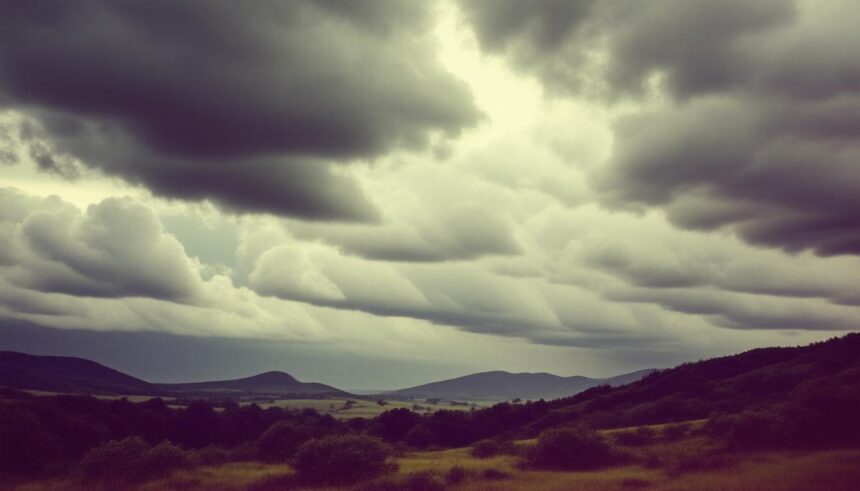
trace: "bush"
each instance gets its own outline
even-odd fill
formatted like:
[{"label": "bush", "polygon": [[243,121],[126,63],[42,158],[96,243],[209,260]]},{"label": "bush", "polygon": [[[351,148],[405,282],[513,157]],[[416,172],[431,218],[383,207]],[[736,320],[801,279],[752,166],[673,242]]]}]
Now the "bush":
[{"label": "bush", "polygon": [[57,461],[60,457],[60,447],[57,438],[52,434],[45,430],[37,417],[28,411],[14,407],[0,408],[0,470],[16,474],[29,474],[38,473]]},{"label": "bush", "polygon": [[769,411],[759,410],[748,410],[735,415],[715,417],[708,421],[705,428],[706,432],[714,436],[723,437],[730,446],[747,449],[757,448],[776,447],[782,446],[789,442],[789,429],[786,422],[776,414]]},{"label": "bush", "polygon": [[488,439],[481,440],[473,444],[469,453],[474,457],[479,458],[489,458],[502,453],[502,447],[498,442]]},{"label": "bush", "polygon": [[212,466],[220,465],[231,461],[233,456],[231,451],[215,446],[208,446],[197,450],[192,453],[192,459],[197,465]]},{"label": "bush", "polygon": [[415,427],[406,434],[405,441],[411,447],[419,449],[424,449],[432,445],[435,441],[435,436],[427,427],[420,425]]},{"label": "bush", "polygon": [[300,446],[312,437],[307,429],[294,422],[285,421],[276,423],[266,430],[260,437],[257,443],[259,457],[263,460],[274,462],[284,462],[293,457]]},{"label": "bush", "polygon": [[126,479],[131,480],[137,477],[137,468],[140,458],[151,448],[144,440],[138,437],[129,437],[122,440],[112,440],[90,450],[81,460],[79,466],[85,477],[91,479]]},{"label": "bush", "polygon": [[688,426],[683,424],[671,424],[664,427],[662,431],[662,438],[667,441],[675,441],[679,440],[683,438],[688,434],[689,430]]},{"label": "bush", "polygon": [[500,480],[509,478],[511,476],[507,473],[493,468],[485,469],[482,475],[485,479],[492,480]]},{"label": "bush", "polygon": [[652,443],[654,439],[654,431],[650,428],[641,425],[637,430],[620,432],[615,435],[615,440],[618,444],[626,446],[643,446]]},{"label": "bush", "polygon": [[139,465],[137,471],[139,478],[149,479],[166,475],[178,469],[184,468],[189,466],[191,462],[189,455],[184,451],[166,440],[149,449],[142,457],[139,461]]},{"label": "bush", "polygon": [[85,477],[89,479],[108,480],[141,481],[163,476],[177,469],[190,465],[190,459],[187,453],[170,443],[166,441],[152,447],[139,437],[130,437],[119,441],[113,440],[99,446],[89,451],[82,459],[79,466]]},{"label": "bush", "polygon": [[462,483],[470,477],[471,472],[459,465],[458,465],[451,468],[446,474],[446,479],[445,479],[448,484],[455,485]]},{"label": "bush", "polygon": [[592,429],[582,426],[563,427],[548,429],[541,433],[536,444],[527,454],[527,463],[537,467],[555,469],[587,469],[608,465],[612,458],[612,452],[602,436]]},{"label": "bush", "polygon": [[410,474],[404,482],[402,488],[406,491],[444,491],[445,487],[441,480],[435,476],[432,472],[428,471],[421,472]]},{"label": "bush", "polygon": [[390,450],[383,442],[371,436],[360,434],[349,434],[345,435],[334,435],[308,441],[301,446],[296,453],[293,465],[299,477],[305,482],[325,484],[337,484],[353,482],[362,479],[372,478],[381,474],[390,468],[389,462]]}]

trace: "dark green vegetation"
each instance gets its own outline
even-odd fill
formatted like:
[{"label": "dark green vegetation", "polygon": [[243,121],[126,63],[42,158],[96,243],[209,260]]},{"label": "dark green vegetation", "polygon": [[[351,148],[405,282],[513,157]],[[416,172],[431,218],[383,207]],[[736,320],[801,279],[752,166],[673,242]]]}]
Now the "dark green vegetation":
[{"label": "dark green vegetation", "polygon": [[617,386],[636,381],[654,371],[654,369],[645,369],[605,379],[598,379],[580,376],[563,377],[547,373],[512,373],[501,371],[484,372],[399,390],[392,393],[396,396],[405,397],[480,400],[520,400],[554,399],[578,393],[595,386],[602,385]]},{"label": "dark green vegetation", "polygon": [[377,476],[383,473],[389,465],[388,460],[392,453],[387,445],[377,438],[364,434],[349,434],[345,435],[333,435],[305,442],[298,450],[295,456],[293,465],[300,480],[311,483],[330,484],[348,483]]},{"label": "dark green vegetation", "polygon": [[[684,364],[673,369],[655,372],[638,382],[617,388],[596,387],[572,397],[551,402],[547,412],[528,424],[525,429],[527,433],[535,434],[543,429],[573,422],[586,424],[599,428],[625,427],[709,418],[721,419],[721,415],[758,414],[765,418],[811,423],[809,431],[821,436],[821,443],[857,438],[860,434],[860,426],[855,418],[860,412],[860,334],[850,334],[843,337],[802,347],[757,349],[737,355]],[[815,443],[809,438],[797,434],[785,440],[785,444]],[[729,418],[727,425],[736,420]]]},{"label": "dark green vegetation", "polygon": [[599,468],[609,465],[617,458],[603,436],[591,428],[580,426],[567,426],[545,430],[539,437],[536,444],[526,452],[526,463],[539,468],[571,470],[577,470]]},{"label": "dark green vegetation", "polygon": [[[43,476],[68,476],[82,471],[81,479],[145,481],[180,469],[256,461],[283,474],[261,484],[275,490],[288,484],[342,483],[365,480],[392,469],[391,456],[399,453],[402,478],[380,476],[382,488],[413,485],[468,486],[490,480],[502,482],[531,479],[543,472],[599,472],[606,476],[625,466],[658,471],[674,477],[742,464],[738,457],[746,452],[821,451],[860,447],[860,335],[855,334],[803,347],[762,349],[658,371],[635,383],[619,387],[597,386],[573,397],[549,402],[503,403],[473,411],[444,411],[421,414],[402,408],[390,410],[374,418],[342,421],[314,412],[223,403],[217,412],[208,401],[198,401],[183,408],[170,408],[159,398],[141,403],[76,396],[35,397],[9,390],[0,401],[0,463],[4,475],[16,483]],[[449,454],[469,462],[472,468],[446,473],[419,474],[440,467]],[[658,479],[644,470],[627,478],[627,488]],[[125,457],[132,454],[140,456],[132,462]]]}]

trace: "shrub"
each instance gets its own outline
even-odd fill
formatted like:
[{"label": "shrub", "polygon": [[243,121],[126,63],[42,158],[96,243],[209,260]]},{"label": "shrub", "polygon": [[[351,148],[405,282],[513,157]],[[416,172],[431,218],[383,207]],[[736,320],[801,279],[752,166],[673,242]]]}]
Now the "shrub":
[{"label": "shrub", "polygon": [[620,432],[615,435],[615,440],[618,444],[626,446],[643,446],[652,443],[654,439],[654,431],[646,426],[641,426],[635,430]]},{"label": "shrub", "polygon": [[376,420],[375,433],[386,440],[391,442],[403,440],[407,434],[421,422],[421,416],[405,408],[396,408],[398,409],[389,410],[379,415]]},{"label": "shrub", "polygon": [[738,448],[763,448],[773,446],[782,446],[789,440],[787,424],[777,415],[771,412],[762,410],[747,410],[737,414],[712,418],[706,425],[706,432],[712,435],[724,438],[729,445]]},{"label": "shrub", "polygon": [[129,437],[122,440],[111,440],[89,451],[81,460],[79,466],[85,477],[89,479],[136,479],[139,462],[140,458],[151,448],[144,440],[138,437]]},{"label": "shrub", "polygon": [[418,425],[406,434],[405,441],[410,447],[421,449],[425,449],[434,443],[435,439],[435,435],[426,427],[422,425]]},{"label": "shrub", "polygon": [[421,472],[411,474],[404,480],[402,488],[407,491],[444,491],[445,487],[441,480],[435,476],[431,471],[423,471]]},{"label": "shrub", "polygon": [[608,465],[612,457],[611,450],[601,435],[592,429],[582,426],[553,428],[546,430],[539,436],[537,444],[527,453],[527,463],[537,467],[555,469],[586,469]]},{"label": "shrub", "polygon": [[0,405],[0,470],[17,474],[30,474],[40,472],[60,458],[60,447],[56,437],[44,429],[41,423],[36,416],[28,411],[13,407],[4,408]]},{"label": "shrub", "polygon": [[214,466],[228,462],[232,460],[232,452],[216,446],[208,446],[197,450],[192,453],[193,460],[197,465]]},{"label": "shrub", "polygon": [[477,458],[489,458],[502,453],[502,447],[498,442],[488,439],[477,441],[472,446],[470,452],[471,455]]},{"label": "shrub", "polygon": [[259,457],[259,451],[257,445],[247,442],[230,450],[230,462],[248,462],[257,460]]},{"label": "shrub", "polygon": [[166,441],[152,447],[139,437],[129,437],[119,441],[112,440],[89,451],[82,459],[79,466],[85,477],[89,479],[108,480],[143,481],[163,476],[177,469],[188,466],[191,462],[188,454],[174,445]]},{"label": "shrub", "polygon": [[283,421],[274,424],[261,435],[257,443],[259,457],[264,460],[274,462],[278,461],[283,462],[293,457],[300,446],[312,436],[306,428],[294,422]]},{"label": "shrub", "polygon": [[293,465],[299,477],[303,480],[310,483],[332,484],[347,483],[378,476],[390,468],[389,461],[390,451],[386,445],[376,438],[361,434],[349,434],[345,435],[334,435],[307,441],[300,447],[295,456]]},{"label": "shrub", "polygon": [[507,473],[493,468],[488,468],[483,471],[482,475],[485,479],[492,480],[500,480],[509,478],[511,476]]},{"label": "shrub", "polygon": [[445,479],[448,484],[456,485],[461,483],[470,478],[471,472],[459,465],[458,465],[451,468],[446,474],[446,479]]},{"label": "shrub", "polygon": [[663,439],[669,441],[675,441],[679,440],[683,438],[688,434],[689,430],[688,426],[683,424],[671,424],[664,427],[661,434]]},{"label": "shrub", "polygon": [[149,449],[141,458],[136,472],[139,478],[149,479],[166,475],[178,469],[188,467],[191,462],[189,455],[184,451],[166,440]]}]

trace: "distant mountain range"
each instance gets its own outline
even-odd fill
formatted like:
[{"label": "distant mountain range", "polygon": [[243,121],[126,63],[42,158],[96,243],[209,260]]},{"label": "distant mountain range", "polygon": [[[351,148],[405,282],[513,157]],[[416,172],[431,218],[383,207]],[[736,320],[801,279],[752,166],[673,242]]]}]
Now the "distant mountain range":
[{"label": "distant mountain range", "polygon": [[268,394],[275,395],[333,395],[344,396],[349,394],[339,389],[323,384],[301,382],[286,373],[273,371],[241,379],[179,384],[154,384],[136,378],[92,361],[80,358],[55,356],[41,356],[9,351],[0,351],[0,386],[22,389],[69,393],[177,396],[198,396],[209,397],[218,395],[231,396]]},{"label": "distant mountain range", "polygon": [[[0,387],[67,393],[130,395],[147,395],[173,397],[221,397],[266,396],[352,396],[349,392],[322,383],[302,382],[285,372],[271,371],[245,378],[204,382],[160,384],[147,382],[87,359],[58,356],[42,356],[10,351],[0,351]],[[390,392],[389,396],[416,398],[437,398],[447,400],[468,400],[555,399],[573,395],[598,385],[616,386],[637,381],[654,370],[646,369],[605,379],[590,378],[579,376],[563,377],[547,373],[511,373],[500,371],[479,373]]]},{"label": "distant mountain range", "polygon": [[548,400],[571,396],[592,387],[600,385],[618,386],[637,381],[654,371],[654,369],[645,369],[604,379],[579,376],[564,377],[547,373],[513,373],[502,371],[483,372],[394,391],[392,394],[403,397],[424,398],[483,400],[510,400],[514,399],[531,400],[543,399]]},{"label": "distant mountain range", "polygon": [[276,393],[350,395],[346,392],[322,383],[309,383],[301,382],[285,372],[279,371],[271,371],[253,376],[239,379],[192,383],[168,384],[158,384],[159,388],[171,392],[194,393],[210,393],[215,392],[227,394],[233,392]]},{"label": "distant mountain range", "polygon": [[49,356],[40,356],[8,351],[0,351],[0,386],[57,392],[71,392],[121,394],[151,394],[158,391],[152,384],[86,359],[71,357]]}]

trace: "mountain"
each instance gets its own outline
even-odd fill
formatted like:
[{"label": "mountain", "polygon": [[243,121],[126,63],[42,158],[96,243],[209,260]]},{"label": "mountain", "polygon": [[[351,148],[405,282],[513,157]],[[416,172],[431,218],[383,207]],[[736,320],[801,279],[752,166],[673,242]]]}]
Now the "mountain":
[{"label": "mountain", "polygon": [[90,360],[72,357],[34,355],[10,351],[0,351],[0,387],[70,393],[131,395],[188,396],[239,395],[265,394],[270,395],[350,395],[342,390],[324,384],[301,382],[285,372],[272,371],[240,379],[193,383],[165,384],[154,384],[141,380]]},{"label": "mountain", "polygon": [[226,380],[191,383],[167,384],[161,384],[157,386],[168,392],[195,393],[193,394],[218,392],[222,393],[278,394],[341,395],[350,395],[346,392],[321,383],[309,383],[301,382],[285,372],[279,371],[272,371],[245,378]]},{"label": "mountain", "polygon": [[0,351],[0,386],[57,392],[148,395],[157,393],[158,389],[152,384],[86,359],[70,357],[52,356],[41,356],[9,351]]},{"label": "mountain", "polygon": [[509,400],[517,398],[525,400],[543,399],[547,400],[570,396],[598,385],[619,385],[638,380],[652,372],[654,369],[646,369],[606,379],[598,379],[579,376],[563,377],[547,373],[513,373],[502,371],[483,372],[394,391],[394,395],[406,397],[477,400]]}]

